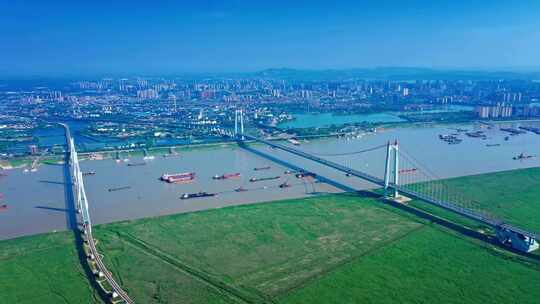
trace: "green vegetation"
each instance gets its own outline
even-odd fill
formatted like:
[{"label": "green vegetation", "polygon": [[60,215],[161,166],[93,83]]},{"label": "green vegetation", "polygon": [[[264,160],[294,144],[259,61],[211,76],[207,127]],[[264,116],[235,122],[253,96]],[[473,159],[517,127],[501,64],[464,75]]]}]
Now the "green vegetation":
[{"label": "green vegetation", "polygon": [[435,226],[425,226],[423,229],[407,236],[391,246],[387,246],[370,255],[355,261],[316,281],[284,297],[282,302],[287,304],[294,303],[457,303],[537,303],[540,296],[540,265],[532,264],[494,249],[484,247]]},{"label": "green vegetation", "polygon": [[[371,199],[348,195],[331,195],[299,200],[290,200],[272,203],[227,208],[216,210],[119,223],[96,228],[95,232],[103,252],[111,252],[117,245],[134,247],[142,255],[162,263],[174,265],[197,280],[201,280],[234,298],[257,302],[272,299],[321,275],[340,265],[390,243],[419,228],[422,224],[376,206],[377,202]],[[146,269],[141,273],[154,273],[143,279],[135,279],[136,271],[125,272],[117,269],[117,263],[112,262],[114,272],[119,272],[128,290],[139,290],[152,284],[159,275],[152,268]],[[174,285],[161,287],[161,296],[170,297],[179,292]],[[150,303],[152,299],[143,294],[139,301]],[[124,251],[123,256],[131,258],[132,251]],[[109,240],[120,238],[121,242]]]},{"label": "green vegetation", "polygon": [[[536,232],[540,232],[540,193],[540,168],[530,168],[478,175],[462,177],[445,180],[444,182],[449,188],[458,193],[466,193],[468,197],[476,203],[473,209],[484,210],[495,216],[500,218],[519,227],[532,230]],[[446,213],[437,208],[423,202],[415,201],[411,205],[436,214],[440,214],[447,218],[450,216],[456,219],[456,216]]]},{"label": "green vegetation", "polygon": [[69,232],[62,232],[19,238],[0,242],[0,303],[16,303],[20,304],[31,303],[49,304],[66,303],[102,303],[97,294],[89,284],[78,258],[73,233]]}]

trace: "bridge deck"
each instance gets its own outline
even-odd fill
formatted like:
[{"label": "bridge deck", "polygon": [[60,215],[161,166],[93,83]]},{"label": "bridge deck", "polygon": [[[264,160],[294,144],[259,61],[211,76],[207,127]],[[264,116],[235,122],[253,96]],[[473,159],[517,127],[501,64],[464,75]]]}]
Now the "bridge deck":
[{"label": "bridge deck", "polygon": [[72,176],[75,184],[74,184],[77,189],[76,196],[78,203],[78,207],[82,208],[84,232],[85,232],[91,255],[93,256],[96,263],[97,270],[103,274],[107,282],[122,301],[130,304],[134,303],[128,295],[114,279],[104,264],[98,251],[92,233],[92,228],[86,201],[86,195],[84,189],[84,184],[82,180],[82,174],[80,170],[78,158],[69,128],[66,124],[60,124],[65,128],[66,138],[67,139],[70,157],[70,164],[72,168]]}]

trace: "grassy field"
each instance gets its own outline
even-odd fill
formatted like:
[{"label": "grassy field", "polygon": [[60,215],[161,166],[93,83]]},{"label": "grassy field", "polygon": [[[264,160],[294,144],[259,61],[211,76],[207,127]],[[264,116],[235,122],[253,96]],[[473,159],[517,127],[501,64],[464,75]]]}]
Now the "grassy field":
[{"label": "grassy field", "polygon": [[48,234],[19,238],[0,242],[0,303],[10,304],[15,303],[26,304],[41,303],[45,304],[70,303],[102,303],[98,296],[90,285],[80,264],[74,243],[73,232],[61,232],[60,233]]},{"label": "grassy field", "polygon": [[314,282],[301,289],[282,297],[280,302],[288,304],[295,303],[453,303],[457,304],[468,303],[539,303],[540,295],[540,266],[522,260],[491,248],[481,246],[436,226],[427,225],[422,229],[389,246],[384,247],[373,254],[357,260]]},{"label": "grassy field", "polygon": [[[220,209],[216,210],[119,223],[96,228],[96,236],[101,240],[100,247],[104,252],[111,252],[119,243],[137,248],[139,253],[167,264],[173,264],[196,279],[201,280],[225,293],[248,302],[259,302],[272,299],[309,281],[341,265],[389,244],[422,227],[421,223],[377,207],[376,200],[349,195],[332,195],[306,199],[281,201],[269,204],[260,204]],[[115,269],[117,264],[112,263],[115,271],[119,272],[129,290],[136,290],[150,283],[156,277],[149,276],[143,281],[132,278],[135,272],[124,272]],[[161,289],[164,296],[179,292],[172,284]],[[131,257],[131,251],[124,251],[119,257]],[[151,299],[141,294],[144,303],[151,303]]]},{"label": "grassy field", "polygon": [[[531,168],[478,175],[462,177],[450,179],[444,181],[452,191],[466,193],[468,197],[476,202],[474,208],[480,210],[484,210],[495,216],[519,227],[531,230],[540,233],[540,168]],[[431,212],[454,218],[455,216],[447,214],[423,202],[414,201],[413,205]]]}]

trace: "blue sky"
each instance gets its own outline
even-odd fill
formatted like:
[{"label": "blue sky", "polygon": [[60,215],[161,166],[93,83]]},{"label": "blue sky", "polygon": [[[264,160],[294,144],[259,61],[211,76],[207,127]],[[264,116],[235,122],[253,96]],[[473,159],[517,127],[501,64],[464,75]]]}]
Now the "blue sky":
[{"label": "blue sky", "polygon": [[274,0],[270,1],[125,1],[115,0],[73,1],[55,0],[48,1],[2,0],[0,4],[0,73],[6,75],[61,75],[121,73],[157,74],[166,73],[248,71],[280,67],[315,69],[387,66],[410,66],[444,68],[480,68],[485,69],[540,68],[540,1],[529,0],[513,1],[458,1],[317,1]]}]

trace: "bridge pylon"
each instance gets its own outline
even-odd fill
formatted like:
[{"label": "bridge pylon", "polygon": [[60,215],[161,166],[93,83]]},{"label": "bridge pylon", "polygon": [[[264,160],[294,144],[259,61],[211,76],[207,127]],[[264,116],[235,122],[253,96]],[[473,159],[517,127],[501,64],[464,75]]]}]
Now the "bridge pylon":
[{"label": "bridge pylon", "polygon": [[[394,199],[397,199],[399,194],[397,189],[399,184],[399,145],[397,139],[394,143],[388,142],[387,145],[387,149],[385,166],[384,181],[384,191],[385,197],[388,197],[388,190],[393,183],[394,186],[394,191],[393,195]],[[393,164],[393,170],[391,169]]]},{"label": "bridge pylon", "polygon": [[235,122],[234,135],[235,139],[244,141],[244,117],[242,108],[237,110],[235,110]]}]

